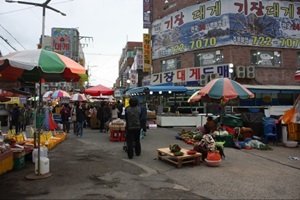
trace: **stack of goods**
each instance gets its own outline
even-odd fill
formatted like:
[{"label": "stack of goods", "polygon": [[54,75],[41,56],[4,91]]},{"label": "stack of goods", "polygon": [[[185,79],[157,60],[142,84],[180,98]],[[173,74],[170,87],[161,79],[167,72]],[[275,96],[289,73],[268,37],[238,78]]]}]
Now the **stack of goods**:
[{"label": "stack of goods", "polygon": [[203,135],[203,133],[201,131],[197,130],[188,130],[182,129],[182,130],[179,134],[178,132],[178,136],[176,136],[176,138],[184,141],[188,144],[192,144],[192,146],[195,142],[200,141]]},{"label": "stack of goods", "polygon": [[7,172],[8,171],[13,169],[13,164],[14,166],[13,159],[13,152],[10,147],[10,145],[5,143],[1,138],[0,141],[0,175]]},{"label": "stack of goods", "polygon": [[116,119],[110,122],[109,127],[110,131],[112,132],[113,130],[124,131],[125,131],[126,123],[125,121],[119,118]]}]

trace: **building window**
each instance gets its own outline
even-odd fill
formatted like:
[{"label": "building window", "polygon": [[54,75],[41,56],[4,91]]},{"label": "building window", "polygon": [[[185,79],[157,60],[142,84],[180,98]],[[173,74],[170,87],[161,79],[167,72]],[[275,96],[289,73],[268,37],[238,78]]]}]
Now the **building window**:
[{"label": "building window", "polygon": [[217,51],[212,51],[208,52],[198,53],[194,54],[195,62],[195,67],[204,66],[219,64],[222,64],[223,62],[223,55],[221,50],[215,50]]},{"label": "building window", "polygon": [[252,50],[251,52],[250,50],[251,61],[251,65],[254,65],[264,67],[280,67],[281,63],[281,53],[277,51],[262,51]]},{"label": "building window", "polygon": [[164,72],[174,70],[181,69],[181,61],[180,57],[176,57],[178,58],[174,58],[166,60],[162,60],[161,63],[161,72]]}]

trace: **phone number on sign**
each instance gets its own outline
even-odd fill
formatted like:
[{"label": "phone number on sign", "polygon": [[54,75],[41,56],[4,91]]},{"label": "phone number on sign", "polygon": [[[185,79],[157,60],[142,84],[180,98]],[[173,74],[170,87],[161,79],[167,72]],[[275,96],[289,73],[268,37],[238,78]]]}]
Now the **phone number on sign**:
[{"label": "phone number on sign", "polygon": [[170,47],[170,53],[173,54],[181,53],[187,51],[187,49],[192,50],[216,46],[217,42],[217,41],[216,37],[212,37],[210,38],[195,40],[189,41],[190,45],[189,47],[184,44],[178,44]]},{"label": "phone number on sign", "polygon": [[252,36],[253,41],[252,44],[252,45],[265,46],[271,46],[276,45],[276,47],[279,43],[280,47],[297,48],[298,48],[299,44],[299,38],[280,38],[277,40],[272,40],[274,39],[270,37]]}]

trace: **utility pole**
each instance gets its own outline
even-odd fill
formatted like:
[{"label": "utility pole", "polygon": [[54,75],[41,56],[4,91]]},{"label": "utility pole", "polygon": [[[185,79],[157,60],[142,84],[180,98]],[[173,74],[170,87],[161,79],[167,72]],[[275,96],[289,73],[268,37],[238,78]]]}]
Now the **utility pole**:
[{"label": "utility pole", "polygon": [[43,3],[28,2],[22,1],[6,0],[5,0],[6,2],[11,3],[16,3],[23,4],[32,5],[40,7],[44,8],[43,9],[43,13],[42,13],[43,18],[42,23],[42,37],[41,44],[43,50],[44,46],[44,42],[45,28],[45,18],[46,8],[54,11],[61,14],[61,15],[66,16],[66,14],[48,5],[49,4],[51,0],[47,0]]}]

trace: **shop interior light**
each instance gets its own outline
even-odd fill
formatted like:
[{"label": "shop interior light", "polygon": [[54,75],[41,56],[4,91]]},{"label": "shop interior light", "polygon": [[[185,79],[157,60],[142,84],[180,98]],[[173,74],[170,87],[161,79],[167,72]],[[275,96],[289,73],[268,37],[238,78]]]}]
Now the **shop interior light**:
[{"label": "shop interior light", "polygon": [[168,91],[169,94],[173,93],[171,92],[173,91]]},{"label": "shop interior light", "polygon": [[153,91],[150,91],[149,94],[152,95],[153,93]]},{"label": "shop interior light", "polygon": [[162,94],[162,91],[159,91],[159,94]]}]

